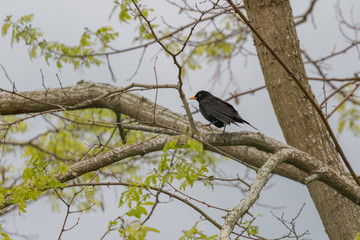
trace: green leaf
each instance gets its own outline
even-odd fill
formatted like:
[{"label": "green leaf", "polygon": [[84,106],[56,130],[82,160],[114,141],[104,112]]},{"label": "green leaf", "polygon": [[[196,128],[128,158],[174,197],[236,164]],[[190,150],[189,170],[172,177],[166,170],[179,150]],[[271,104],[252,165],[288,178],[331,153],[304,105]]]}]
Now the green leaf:
[{"label": "green leaf", "polygon": [[90,46],[90,44],[89,40],[91,36],[86,32],[82,35],[82,36],[80,40],[81,47],[82,46]]},{"label": "green leaf", "polygon": [[62,67],[62,65],[60,59],[57,61],[56,60],[56,64],[59,69],[63,68]]},{"label": "green leaf", "polygon": [[118,221],[111,221],[110,220],[109,225],[117,225],[118,223]]},{"label": "green leaf", "polygon": [[6,35],[8,30],[11,25],[11,23],[5,23],[2,28],[2,36],[5,36]]},{"label": "green leaf", "polygon": [[148,213],[145,207],[139,206],[138,205],[138,209],[141,215],[142,214],[147,215]]},{"label": "green leaf", "polygon": [[146,205],[153,206],[154,204],[154,202],[143,202],[142,205]]},{"label": "green leaf", "polygon": [[163,151],[164,153],[168,151],[170,149],[175,149],[179,147],[177,145],[178,141],[176,139],[171,141],[170,141],[166,143],[163,149]]},{"label": "green leaf", "polygon": [[119,18],[120,22],[129,22],[127,21],[131,19],[131,15],[129,14],[127,9],[125,9],[121,11],[119,15]]},{"label": "green leaf", "polygon": [[194,139],[189,138],[187,142],[192,150],[197,152],[199,153],[203,152],[203,147],[202,143]]},{"label": "green leaf", "polygon": [[95,198],[95,194],[94,187],[87,187],[85,190],[85,196],[87,201],[91,203],[93,203]]},{"label": "green leaf", "polygon": [[25,210],[27,206],[24,202],[19,202],[18,204],[19,214],[19,216],[21,212],[26,213],[26,210]]},{"label": "green leaf", "polygon": [[29,54],[31,59],[33,59],[37,57],[37,55],[36,51],[37,47],[33,46],[35,47],[30,48],[30,53]]},{"label": "green leaf", "polygon": [[133,216],[139,219],[139,217],[140,219],[142,214],[147,215],[147,211],[144,207],[140,206],[135,207],[137,208],[132,209],[126,213],[126,215],[131,216]]},{"label": "green leaf", "polygon": [[32,178],[33,174],[32,170],[30,169],[32,168],[25,168],[22,175],[22,178],[24,181],[28,181],[27,180]]},{"label": "green leaf", "polygon": [[180,240],[192,240],[196,239],[207,240],[214,240],[218,239],[218,236],[216,235],[208,236],[201,231],[197,229],[197,224],[201,221],[199,221],[194,224],[194,225],[190,230],[186,231],[184,231],[184,235],[180,237]]},{"label": "green leaf", "polygon": [[1,236],[3,237],[2,240],[10,240],[11,239],[8,234],[4,233],[6,232],[1,232]]},{"label": "green leaf", "polygon": [[341,133],[343,130],[346,122],[344,118],[343,120],[340,121],[338,125],[338,131]]},{"label": "green leaf", "polygon": [[66,165],[61,162],[60,166],[59,171],[60,174],[64,174],[67,173],[68,169],[67,165]]},{"label": "green leaf", "polygon": [[360,231],[359,231],[356,236],[354,240],[360,240]]}]

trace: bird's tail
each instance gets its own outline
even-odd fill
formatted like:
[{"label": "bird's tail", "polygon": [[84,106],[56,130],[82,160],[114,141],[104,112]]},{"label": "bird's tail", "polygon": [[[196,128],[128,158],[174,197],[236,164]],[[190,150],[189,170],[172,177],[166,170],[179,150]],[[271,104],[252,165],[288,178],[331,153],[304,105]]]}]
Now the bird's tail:
[{"label": "bird's tail", "polygon": [[253,128],[258,131],[260,131],[258,129],[245,120],[241,118],[236,120],[238,121],[237,122],[241,123],[245,123]]},{"label": "bird's tail", "polygon": [[259,131],[259,129],[258,129],[252,125],[248,122],[244,120],[244,122],[256,130]]}]

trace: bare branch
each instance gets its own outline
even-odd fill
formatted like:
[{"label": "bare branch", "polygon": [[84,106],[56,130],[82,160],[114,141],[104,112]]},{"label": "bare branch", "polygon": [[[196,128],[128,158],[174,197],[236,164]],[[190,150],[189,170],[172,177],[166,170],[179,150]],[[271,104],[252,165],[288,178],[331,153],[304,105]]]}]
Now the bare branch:
[{"label": "bare branch", "polygon": [[108,67],[111,77],[111,78],[113,82],[117,82],[117,79],[114,73],[113,72],[110,62],[109,56],[110,55],[106,54],[106,59]]},{"label": "bare branch", "polygon": [[238,205],[234,207],[230,213],[226,216],[224,225],[222,227],[220,233],[220,240],[230,240],[230,235],[239,219],[245,215],[248,210],[252,207],[255,202],[259,197],[261,191],[267,181],[269,176],[275,168],[278,165],[282,162],[288,159],[293,153],[291,149],[284,148],[275,153],[260,169],[257,173],[256,177],[253,184],[251,185],[250,190],[246,197],[242,199]]},{"label": "bare branch", "polygon": [[344,97],[340,103],[327,115],[327,118],[330,118],[333,113],[346,101],[350,98],[360,85],[360,83],[359,83],[357,84],[356,84],[354,88],[350,91],[346,97]]},{"label": "bare branch", "polygon": [[274,217],[281,223],[283,224],[285,228],[289,231],[287,235],[285,235],[278,239],[289,239],[287,238],[302,239],[305,235],[309,234],[307,230],[301,234],[299,234],[296,232],[295,225],[295,221],[300,215],[305,205],[306,204],[303,204],[296,216],[290,221],[284,219],[284,215],[283,213],[281,217],[276,216],[273,212],[271,212]]},{"label": "bare branch", "polygon": [[306,22],[307,18],[313,11],[315,5],[317,1],[318,0],[311,0],[311,1],[307,10],[300,16],[294,17],[295,18],[300,18],[300,20],[295,23],[295,25],[299,25]]},{"label": "bare branch", "polygon": [[6,69],[5,68],[2,64],[0,64],[1,68],[2,68],[5,75],[5,76],[13,87],[13,92],[16,92],[17,90],[15,86],[15,82],[11,80],[11,79],[7,73]]},{"label": "bare branch", "polygon": [[161,41],[157,36],[157,35],[153,29],[151,22],[144,15],[139,7],[134,0],[132,0],[133,3],[142,19],[146,22],[153,36],[157,43],[161,46],[163,50],[171,56],[172,56],[174,63],[177,66],[178,70],[178,88],[179,94],[186,112],[189,122],[191,128],[194,133],[197,132],[197,129],[193,119],[191,113],[188,102],[187,101],[184,93],[182,89],[183,82],[182,79],[183,66],[179,63],[176,57],[185,49],[187,41],[189,40],[195,27],[200,21],[204,14],[205,13],[202,13],[198,21],[197,20],[191,28],[191,29],[187,39],[183,45],[182,49],[181,49],[176,53],[172,53]]},{"label": "bare branch", "polygon": [[[114,109],[140,121],[149,122],[153,117],[153,111],[154,103],[139,96],[128,93],[115,94],[110,98],[103,98],[104,95],[108,95],[109,91],[118,92],[113,86],[105,84],[81,83],[74,87],[63,88],[71,99],[76,100],[70,102],[68,97],[64,96],[61,89],[49,89],[45,91],[37,91],[18,94],[0,94],[0,112],[13,113],[17,112],[22,113],[18,108],[26,104],[28,108],[20,108],[30,112],[34,112],[46,110],[50,112],[54,105],[41,103],[45,99],[50,102],[62,102],[75,110],[86,107],[100,107]],[[213,150],[215,146],[231,156],[238,158],[256,167],[261,167],[265,160],[280,149],[289,146],[258,133],[244,132],[237,133],[209,134],[204,133],[196,138],[205,144],[203,148]],[[353,184],[350,179],[341,175],[328,166],[301,151],[295,150],[296,156],[283,164],[279,165],[274,172],[303,183],[304,179],[294,167],[310,175],[316,173],[320,174],[319,180],[325,183],[357,204],[360,204],[360,194],[359,187]],[[177,137],[156,135],[156,136],[144,142],[115,148],[101,155],[81,161],[69,167],[69,173],[56,177],[59,181],[64,182],[75,178],[85,173],[97,170],[105,166],[132,156],[139,155],[161,150],[167,142]],[[188,123],[184,117],[158,105],[156,109],[156,120],[157,126],[144,126],[134,124],[134,128],[161,131],[163,129],[170,134],[185,134]],[[80,103],[86,99],[99,99],[88,106],[83,104],[70,106],[76,102]],[[205,132],[207,128],[201,128],[199,123],[199,129]],[[31,101],[27,98],[33,98],[38,101]],[[10,205],[5,203],[2,208]],[[181,139],[187,139],[183,135]]]},{"label": "bare branch", "polygon": [[[188,201],[188,200],[168,191],[161,189],[163,188],[150,187],[149,189],[157,191],[165,194],[182,202],[189,206],[199,213],[206,219],[219,229],[221,229],[221,225],[203,211],[198,207],[192,203]],[[109,182],[107,183],[75,183],[67,185],[66,187],[85,186],[129,186],[142,187],[146,187],[139,184],[120,182]]]}]

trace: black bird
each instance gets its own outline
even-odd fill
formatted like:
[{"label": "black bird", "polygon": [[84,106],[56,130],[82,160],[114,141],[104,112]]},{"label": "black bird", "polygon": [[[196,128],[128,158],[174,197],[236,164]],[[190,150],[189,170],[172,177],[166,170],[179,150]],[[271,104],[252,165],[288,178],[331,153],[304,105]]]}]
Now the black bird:
[{"label": "black bird", "polygon": [[238,126],[235,122],[241,123],[245,123],[257,130],[259,130],[253,126],[248,122],[241,118],[238,113],[231,104],[226,102],[206,91],[199,91],[194,97],[188,98],[192,100],[198,100],[199,104],[200,111],[204,118],[208,120],[212,124],[219,128],[225,127],[232,123]]}]

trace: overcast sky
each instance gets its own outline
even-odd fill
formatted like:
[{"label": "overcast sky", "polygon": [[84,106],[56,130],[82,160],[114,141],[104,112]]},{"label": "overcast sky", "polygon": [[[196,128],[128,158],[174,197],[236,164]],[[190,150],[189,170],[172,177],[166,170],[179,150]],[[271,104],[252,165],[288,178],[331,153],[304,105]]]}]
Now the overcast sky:
[{"label": "overcast sky", "polygon": [[[119,25],[116,16],[109,20],[109,15],[114,1],[78,0],[74,1],[66,0],[61,1],[19,0],[6,1],[2,0],[0,4],[0,19],[4,19],[7,15],[14,15],[14,19],[30,13],[36,14],[32,25],[44,30],[46,40],[56,40],[69,44],[75,44],[79,39],[85,27],[95,30],[103,25],[112,25],[120,34],[120,38],[114,47],[121,48],[130,46],[135,26]],[[72,67],[65,66],[61,71],[53,65],[47,65],[43,59],[29,60],[27,47],[22,44],[10,47],[10,36],[0,38],[0,62],[4,67],[19,91],[43,89],[40,68],[44,74],[46,87],[60,87],[55,73],[60,75],[63,86],[70,86],[82,79],[89,81],[109,83],[118,86],[125,86],[131,83],[128,79],[135,70],[142,51],[137,51],[111,57],[111,63],[118,82],[113,83],[106,65],[100,67],[82,68],[75,72]],[[296,215],[304,202],[306,206],[297,221],[298,232],[309,230],[311,239],[327,239],[321,222],[305,186],[277,177],[272,177],[271,187],[262,193],[259,203],[275,207],[272,211],[279,216],[284,212],[289,221]],[[312,21],[297,28],[301,46],[314,58],[326,55],[335,48],[340,49],[347,45],[339,30],[335,12],[336,0],[319,1],[315,8]],[[8,215],[4,219],[0,219],[5,229],[24,234],[31,234],[41,240],[58,238],[65,211],[55,212],[51,210],[51,203],[42,199],[28,207],[28,213],[19,217],[16,212]],[[123,188],[104,188],[106,205],[104,211],[99,210],[87,215],[75,215],[70,217],[68,224],[75,223],[80,216],[79,225],[63,235],[63,239],[99,239],[106,230],[108,221],[124,213],[117,207],[119,194]],[[267,136],[284,141],[266,91],[262,90],[254,95],[241,98],[240,104],[235,107],[243,117]],[[158,212],[152,218],[148,225],[160,228],[161,234],[151,235],[150,239],[173,239],[181,234],[181,230],[190,228],[199,216],[190,208],[174,201],[169,204],[163,204]],[[132,81],[151,84],[155,83],[154,70],[154,58],[159,57],[156,64],[159,83],[175,83],[177,79],[177,70],[170,59],[155,47],[151,47],[147,52],[140,70]],[[239,92],[263,85],[264,80],[256,57],[243,58],[239,57],[233,61],[235,75],[239,84]],[[196,185],[189,193],[211,204],[218,205],[230,209],[240,201],[242,194],[225,187],[213,191]],[[209,79],[212,66],[208,66],[203,62],[203,70],[191,73],[187,79],[184,89],[188,97],[193,96],[200,89],[210,90],[217,96],[229,97],[223,82],[210,89]],[[261,214],[257,221],[263,234],[267,237],[278,237],[285,229],[271,216],[270,209],[255,205],[250,211],[256,215]],[[328,71],[329,76],[337,77],[344,76],[352,77],[353,73],[360,70],[359,58],[355,53],[339,57],[331,66]],[[360,163],[355,161],[359,155],[359,139],[353,137],[352,133],[346,132],[337,136],[355,171],[359,173]],[[156,9],[155,14],[159,21],[161,15],[171,23],[183,22],[183,16],[177,15],[177,11],[169,12],[169,6],[159,1],[148,1],[148,6]],[[159,103],[176,112],[185,113],[175,90],[160,90]],[[228,161],[218,167],[231,176],[244,175],[244,168],[235,162]],[[360,3],[356,0],[340,2],[344,15],[348,15],[353,5],[355,13],[360,11]],[[302,13],[310,1],[292,0],[294,15]],[[0,84],[2,88],[13,89],[1,70],[0,73]],[[322,98],[321,84],[312,84],[317,97]],[[205,230],[211,229],[212,234],[218,234],[217,230],[208,224],[199,224]],[[221,213],[204,208],[218,217],[218,222],[222,223]],[[334,129],[337,129],[337,119],[335,115],[330,121]],[[206,122],[198,113],[194,119]],[[153,99],[154,93],[141,93]],[[242,126],[242,130],[253,131],[248,126]],[[238,131],[237,127],[230,127],[227,131]],[[116,239],[116,233],[111,235],[106,239]],[[314,76],[312,70],[308,68],[308,76]],[[254,52],[251,41],[246,45]]]}]

